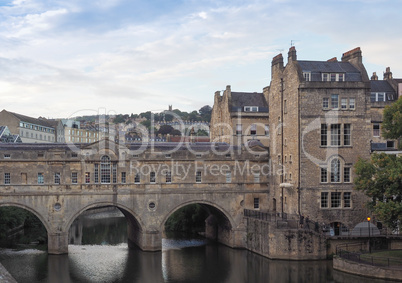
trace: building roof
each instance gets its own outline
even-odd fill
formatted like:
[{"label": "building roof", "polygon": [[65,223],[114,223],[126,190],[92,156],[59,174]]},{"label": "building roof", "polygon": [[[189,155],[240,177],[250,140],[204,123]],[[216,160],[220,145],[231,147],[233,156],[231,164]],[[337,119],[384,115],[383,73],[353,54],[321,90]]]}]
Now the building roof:
[{"label": "building roof", "polygon": [[393,88],[389,83],[387,80],[372,80],[370,81],[371,87],[371,92],[379,92],[394,93],[395,95],[395,91]]},{"label": "building roof", "polygon": [[39,119],[12,112],[7,112],[13,115],[18,119],[21,121],[26,122],[32,124],[48,127],[52,128],[57,125],[58,122],[53,120],[49,120],[42,118]]},{"label": "building roof", "polygon": [[345,81],[361,81],[362,77],[360,71],[356,68],[349,62],[327,61],[309,61],[299,60],[297,61],[303,72],[311,72],[311,81],[322,81],[321,73],[342,73],[346,74],[345,77]]},{"label": "building roof", "polygon": [[235,112],[240,111],[244,112],[244,107],[247,106],[258,106],[258,112],[268,112],[268,105],[264,96],[263,93],[259,93],[255,92],[254,93],[242,92],[231,92],[231,112]]}]

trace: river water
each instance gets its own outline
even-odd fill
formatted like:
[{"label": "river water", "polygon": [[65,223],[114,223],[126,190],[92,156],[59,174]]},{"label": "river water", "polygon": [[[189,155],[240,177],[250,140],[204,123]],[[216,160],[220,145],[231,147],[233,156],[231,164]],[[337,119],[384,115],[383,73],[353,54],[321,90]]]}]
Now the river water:
[{"label": "river water", "polygon": [[3,265],[19,283],[40,283],[123,282],[157,283],[162,282],[242,283],[277,282],[346,282],[361,283],[372,282],[381,283],[390,281],[374,280],[350,275],[332,270],[332,261],[293,261],[271,260],[245,250],[235,250],[219,244],[208,241],[202,238],[173,236],[169,235],[163,239],[163,248],[161,252],[143,252],[139,250],[129,250],[127,244],[127,223],[125,219],[120,213],[105,212],[80,217],[73,225],[70,230],[69,255],[49,255],[44,251],[33,249],[20,250],[0,249],[0,261]]}]

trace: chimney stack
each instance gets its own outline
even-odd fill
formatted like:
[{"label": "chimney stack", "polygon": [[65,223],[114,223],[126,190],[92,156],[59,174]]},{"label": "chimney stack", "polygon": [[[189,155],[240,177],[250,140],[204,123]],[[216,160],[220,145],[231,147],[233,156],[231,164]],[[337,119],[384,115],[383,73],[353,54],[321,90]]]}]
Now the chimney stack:
[{"label": "chimney stack", "polygon": [[377,77],[376,72],[373,72],[373,74],[371,78],[371,80],[378,80],[378,75]]},{"label": "chimney stack", "polygon": [[393,79],[392,74],[391,70],[390,72],[390,67],[386,67],[386,70],[384,74],[384,78],[382,79],[387,80],[391,80]]},{"label": "chimney stack", "polygon": [[288,57],[288,63],[293,61],[297,61],[297,56],[295,46],[293,46],[289,48]]}]

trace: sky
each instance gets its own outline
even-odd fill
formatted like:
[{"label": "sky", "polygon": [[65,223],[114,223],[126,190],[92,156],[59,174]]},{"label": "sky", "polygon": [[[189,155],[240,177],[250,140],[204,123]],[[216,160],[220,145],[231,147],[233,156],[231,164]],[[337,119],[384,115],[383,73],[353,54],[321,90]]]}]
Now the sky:
[{"label": "sky", "polygon": [[205,105],[213,106],[214,93],[225,89],[230,84],[232,91],[247,92],[261,92],[264,87],[270,84],[270,71],[272,58],[281,52],[286,59],[288,50],[294,44],[299,60],[327,60],[333,57],[340,59],[343,53],[360,46],[368,75],[376,71],[381,80],[386,67],[390,67],[395,78],[402,78],[402,0],[396,0],[317,0],[233,0],[229,1],[211,0],[0,0],[0,111],[4,109],[33,117],[64,118],[84,115],[105,114],[128,114],[149,111],[160,112],[172,105],[174,109],[188,112],[199,109]]}]

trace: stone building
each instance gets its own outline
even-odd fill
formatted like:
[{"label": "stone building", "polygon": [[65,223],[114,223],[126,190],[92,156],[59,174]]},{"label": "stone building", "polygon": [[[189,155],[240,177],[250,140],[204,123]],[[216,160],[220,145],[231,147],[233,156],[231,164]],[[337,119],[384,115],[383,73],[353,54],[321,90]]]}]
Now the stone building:
[{"label": "stone building", "polygon": [[49,120],[44,118],[34,118],[19,114],[7,111],[8,110],[2,110],[0,113],[0,125],[8,127],[12,135],[19,135],[23,143],[52,143],[56,142],[56,133],[55,129],[57,122],[53,120]]},{"label": "stone building", "polygon": [[263,145],[268,146],[269,142],[268,111],[268,104],[263,93],[236,92],[232,92],[230,86],[227,86],[222,96],[218,90],[214,98],[214,105],[212,110],[210,132],[211,141],[216,142],[224,142],[235,145],[246,145],[249,140],[259,140]]},{"label": "stone building", "polygon": [[270,113],[269,125],[271,130],[270,157],[283,171],[275,175],[271,181],[274,189],[270,196],[272,209],[291,215],[303,215],[311,220],[328,225],[335,234],[340,234],[365,219],[367,212],[364,208],[365,199],[364,195],[353,190],[353,167],[358,158],[370,158],[371,125],[370,106],[370,81],[362,61],[361,49],[357,48],[343,54],[341,61],[334,58],[327,61],[316,61],[298,60],[295,47],[291,47],[288,53],[288,63],[284,66],[282,53],[272,59],[272,75],[268,98]]}]

